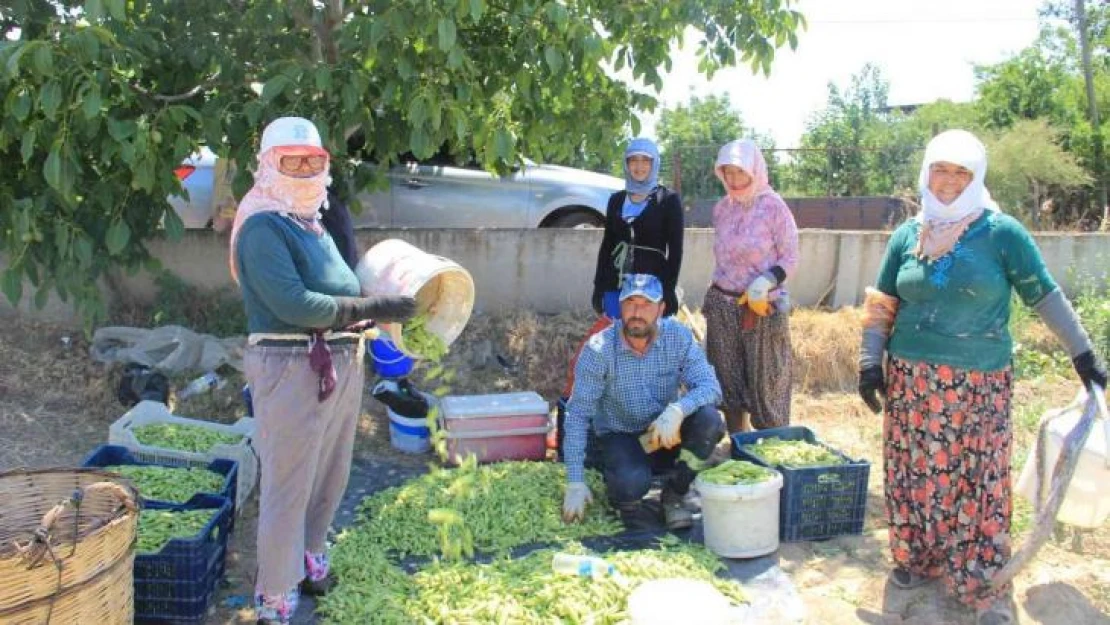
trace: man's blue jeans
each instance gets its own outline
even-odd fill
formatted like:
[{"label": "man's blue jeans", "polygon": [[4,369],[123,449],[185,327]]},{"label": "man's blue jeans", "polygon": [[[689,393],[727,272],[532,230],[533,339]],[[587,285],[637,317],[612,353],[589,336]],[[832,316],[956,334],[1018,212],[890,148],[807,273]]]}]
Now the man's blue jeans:
[{"label": "man's blue jeans", "polygon": [[596,439],[600,458],[593,459],[603,472],[609,499],[615,504],[637,502],[650,490],[653,474],[667,474],[664,487],[680,495],[685,495],[696,474],[683,462],[676,462],[681,450],[686,449],[702,460],[707,458],[725,434],[725,425],[721,415],[715,406],[706,406],[685,418],[681,427],[681,444],[671,449],[660,449],[650,454],[645,452],[639,441],[639,434],[605,434]]}]

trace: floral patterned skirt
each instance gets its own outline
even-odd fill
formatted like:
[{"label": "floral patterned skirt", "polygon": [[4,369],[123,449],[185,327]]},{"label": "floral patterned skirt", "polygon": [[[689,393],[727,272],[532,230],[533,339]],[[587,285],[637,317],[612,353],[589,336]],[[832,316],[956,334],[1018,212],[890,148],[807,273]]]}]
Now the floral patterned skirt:
[{"label": "floral patterned skirt", "polygon": [[989,580],[1008,561],[1011,551],[1011,456],[1012,436],[1010,416],[1012,381],[1011,368],[991,373],[891,358],[888,369],[887,407],[884,428],[885,494],[890,546],[895,564],[923,577],[942,577],[948,589],[964,604],[983,609],[1010,590],[1009,586],[997,589],[989,587]]},{"label": "floral patterned skirt", "polygon": [[733,297],[712,286],[705,295],[702,312],[706,320],[706,353],[708,361],[714,366],[723,394],[723,408],[726,412],[749,413],[754,429],[765,429],[789,425],[792,389],[792,353],[788,312],[777,311],[766,317],[759,317],[751,328],[745,328],[743,322],[744,309]]}]

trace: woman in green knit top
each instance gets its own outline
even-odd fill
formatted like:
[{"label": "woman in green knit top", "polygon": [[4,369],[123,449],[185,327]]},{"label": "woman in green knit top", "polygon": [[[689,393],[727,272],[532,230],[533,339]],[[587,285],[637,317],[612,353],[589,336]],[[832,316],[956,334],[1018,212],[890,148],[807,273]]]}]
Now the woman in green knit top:
[{"label": "woman in green knit top", "polygon": [[890,582],[907,589],[941,576],[950,592],[977,612],[978,625],[1000,625],[1013,622],[1009,585],[996,589],[990,579],[1010,559],[1012,341],[1008,329],[1012,291],[1037,312],[1069,352],[1081,381],[1089,388],[1105,389],[1106,373],[1069,302],[1049,274],[1034,240],[1018,221],[1000,212],[984,185],[986,152],[979,140],[963,130],[940,133],[928,144],[919,180],[922,213],[892,233],[874,290],[868,289],[861,354],[859,390],[862,398],[876,413],[883,409],[879,398],[885,399],[884,446],[885,493],[890,545],[895,566]]},{"label": "woman in green knit top", "polygon": [[244,364],[258,424],[253,443],[262,463],[257,544],[256,613],[259,624],[289,623],[302,593],[317,595],[327,592],[330,582],[325,538],[347,484],[364,380],[362,320],[405,321],[415,313],[415,300],[407,297],[360,297],[360,283],[322,224],[319,211],[326,205],[329,157],[313,124],[304,118],[284,117],[269,124],[263,132],[254,186],[243,199],[236,214],[230,241],[230,270],[243,296],[249,334]]}]

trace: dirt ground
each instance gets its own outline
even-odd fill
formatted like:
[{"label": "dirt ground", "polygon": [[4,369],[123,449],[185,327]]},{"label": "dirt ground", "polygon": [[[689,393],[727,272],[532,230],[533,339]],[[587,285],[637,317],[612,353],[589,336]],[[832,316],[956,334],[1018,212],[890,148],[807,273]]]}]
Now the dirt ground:
[{"label": "dirt ground", "polygon": [[[833,375],[825,385],[809,381],[854,358],[850,351],[834,356],[840,363],[821,361],[822,348],[807,352],[796,373],[803,383],[794,400],[793,423],[810,427],[833,446],[871,462],[867,524],[862,536],[782,545],[777,555],[780,566],[790,575],[807,609],[807,623],[938,624],[971,625],[974,619],[933,584],[911,591],[899,591],[886,582],[889,566],[882,503],[880,422],[849,391],[852,375]],[[125,411],[115,399],[120,367],[98,364],[88,357],[88,344],[76,330],[16,317],[0,317],[0,470],[23,466],[77,465],[96,444],[107,440],[108,425]],[[562,386],[566,354],[589,324],[581,316],[565,315],[543,319],[527,313],[497,317],[476,317],[456,346],[448,364],[459,376],[445,384],[455,392],[488,392],[523,389],[536,390],[553,402]],[[1021,622],[1054,625],[1110,624],[1110,526],[1082,533],[1065,529],[1044,547],[1035,561],[1016,580],[1015,600]],[[238,603],[249,598],[254,566],[253,542],[257,507],[256,496],[244,508],[231,541],[227,574],[209,618],[208,623],[250,623],[250,610],[238,609]],[[1036,419],[1045,408],[1068,401],[1076,389],[1073,381],[1053,378],[1019,383],[1015,404],[1016,440],[1015,461],[1020,467],[1031,441]],[[398,454],[389,447],[384,410],[369,397],[364,403],[356,452],[358,458],[419,466],[428,459]],[[230,422],[243,413],[239,395],[242,379],[232,372],[228,386],[214,394],[189,399],[177,412]],[[1019,546],[1028,532],[1029,508],[1016,499],[1015,540]],[[819,387],[839,389],[821,394]],[[801,319],[813,325],[815,316]]]}]

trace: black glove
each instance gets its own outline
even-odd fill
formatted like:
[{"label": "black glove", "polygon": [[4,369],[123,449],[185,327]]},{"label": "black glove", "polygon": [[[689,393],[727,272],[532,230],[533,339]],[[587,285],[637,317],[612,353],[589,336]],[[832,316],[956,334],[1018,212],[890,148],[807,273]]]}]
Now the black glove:
[{"label": "black glove", "polygon": [[859,376],[858,391],[860,396],[870,409],[875,413],[880,413],[882,410],[882,404],[881,399],[885,394],[886,389],[884,372],[881,366],[871,366],[860,371]]},{"label": "black glove", "polygon": [[414,298],[405,296],[344,297],[343,297],[339,296],[334,298],[338,308],[334,327],[346,327],[358,321],[370,319],[380,322],[404,322],[412,318],[416,313],[416,302]]},{"label": "black glove", "polygon": [[604,314],[603,299],[603,294],[601,290],[595,287],[592,294],[591,305],[594,311],[599,315]]},{"label": "black glove", "polygon": [[1087,389],[1091,390],[1092,384],[1096,384],[1101,388],[1105,390],[1107,386],[1107,371],[1104,364],[1100,360],[1092,351],[1086,351],[1073,359],[1073,364],[1076,371],[1082,382]]}]

